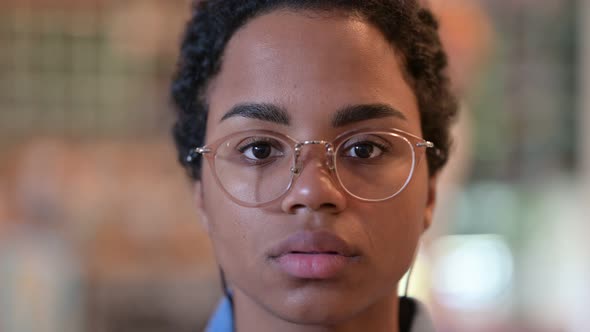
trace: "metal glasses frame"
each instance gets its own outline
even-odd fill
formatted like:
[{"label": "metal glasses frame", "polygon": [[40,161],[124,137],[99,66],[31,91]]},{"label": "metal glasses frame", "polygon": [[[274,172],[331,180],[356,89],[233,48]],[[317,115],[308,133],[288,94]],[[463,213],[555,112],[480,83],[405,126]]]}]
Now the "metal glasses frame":
[{"label": "metal glasses frame", "polygon": [[[333,141],[319,140],[311,140],[299,141],[286,135],[270,130],[249,130],[237,132],[218,139],[204,146],[191,149],[186,157],[186,161],[190,163],[195,160],[197,155],[201,155],[207,160],[212,171],[217,184],[230,199],[236,203],[245,207],[264,207],[272,204],[284,197],[291,189],[295,180],[301,172],[303,168],[300,158],[301,152],[304,146],[309,145],[324,145],[326,153],[326,162],[328,167],[336,178],[339,186],[348,194],[353,197],[362,201],[369,202],[380,202],[393,198],[405,189],[413,176],[415,168],[428,148],[437,149],[433,143],[418,136],[396,128],[363,128],[345,132],[337,136]],[[287,187],[284,192],[268,202],[256,203],[245,202],[233,196],[223,185],[218,176],[215,166],[215,156],[220,145],[233,138],[246,133],[252,133],[253,136],[260,135],[272,135],[286,142],[290,142],[294,153],[293,164],[291,168],[291,178]],[[383,133],[392,134],[402,139],[412,147],[412,164],[410,172],[405,182],[398,191],[382,199],[367,199],[351,193],[344,185],[336,169],[336,164],[335,159],[337,154],[343,143],[353,136],[361,133]]]}]

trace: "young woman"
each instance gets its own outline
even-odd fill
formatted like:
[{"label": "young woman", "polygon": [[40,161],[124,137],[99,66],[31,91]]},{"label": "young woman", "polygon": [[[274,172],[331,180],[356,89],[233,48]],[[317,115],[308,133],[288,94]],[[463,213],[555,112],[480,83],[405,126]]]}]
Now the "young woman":
[{"label": "young woman", "polygon": [[445,72],[446,58],[437,33],[437,24],[432,14],[413,0],[258,0],[214,0],[198,2],[182,43],[178,72],[171,89],[178,112],[174,132],[180,159],[194,181],[196,204],[211,239],[227,293],[209,325],[208,331],[430,331],[424,311],[414,300],[397,297],[398,282],[411,265],[422,233],[430,226],[436,199],[436,176],[446,161],[449,148],[449,124],[457,110]]}]

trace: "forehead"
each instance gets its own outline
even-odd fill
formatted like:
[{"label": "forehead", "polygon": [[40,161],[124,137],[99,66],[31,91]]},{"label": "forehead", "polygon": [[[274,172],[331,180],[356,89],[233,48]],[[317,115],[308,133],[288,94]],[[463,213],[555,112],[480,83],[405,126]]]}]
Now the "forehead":
[{"label": "forehead", "polygon": [[401,111],[409,121],[410,128],[404,128],[415,132],[419,131],[419,117],[414,93],[405,80],[400,65],[400,56],[377,28],[361,19],[337,13],[277,10],[251,20],[234,35],[226,47],[220,73],[212,82],[207,93],[210,109],[208,128],[214,131],[226,111],[240,103],[270,103],[279,105],[292,115],[294,125],[307,121],[318,126],[329,119],[330,115],[342,106],[362,104],[387,104]]}]

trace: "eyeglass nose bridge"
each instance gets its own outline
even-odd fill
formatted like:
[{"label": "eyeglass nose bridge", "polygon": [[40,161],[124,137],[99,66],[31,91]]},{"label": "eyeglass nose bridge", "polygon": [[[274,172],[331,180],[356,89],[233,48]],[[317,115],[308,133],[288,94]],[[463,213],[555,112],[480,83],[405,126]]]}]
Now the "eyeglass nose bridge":
[{"label": "eyeglass nose bridge", "polygon": [[291,173],[295,176],[299,175],[301,173],[303,166],[300,158],[302,149],[305,145],[324,145],[325,149],[326,157],[326,164],[331,171],[335,170],[334,169],[334,149],[332,143],[327,141],[321,140],[310,140],[297,143],[294,148],[294,165],[291,169]]}]

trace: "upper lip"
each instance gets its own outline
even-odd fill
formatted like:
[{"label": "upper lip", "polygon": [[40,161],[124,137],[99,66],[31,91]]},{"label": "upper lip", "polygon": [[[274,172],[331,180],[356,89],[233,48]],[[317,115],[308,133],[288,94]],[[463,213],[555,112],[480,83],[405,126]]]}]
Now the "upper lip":
[{"label": "upper lip", "polygon": [[355,250],[344,240],[340,237],[330,232],[324,231],[300,231],[289,236],[284,240],[280,242],[270,250],[270,258],[277,258],[286,254],[295,253],[318,254],[322,253],[327,254],[336,254],[349,257],[357,256]]}]

